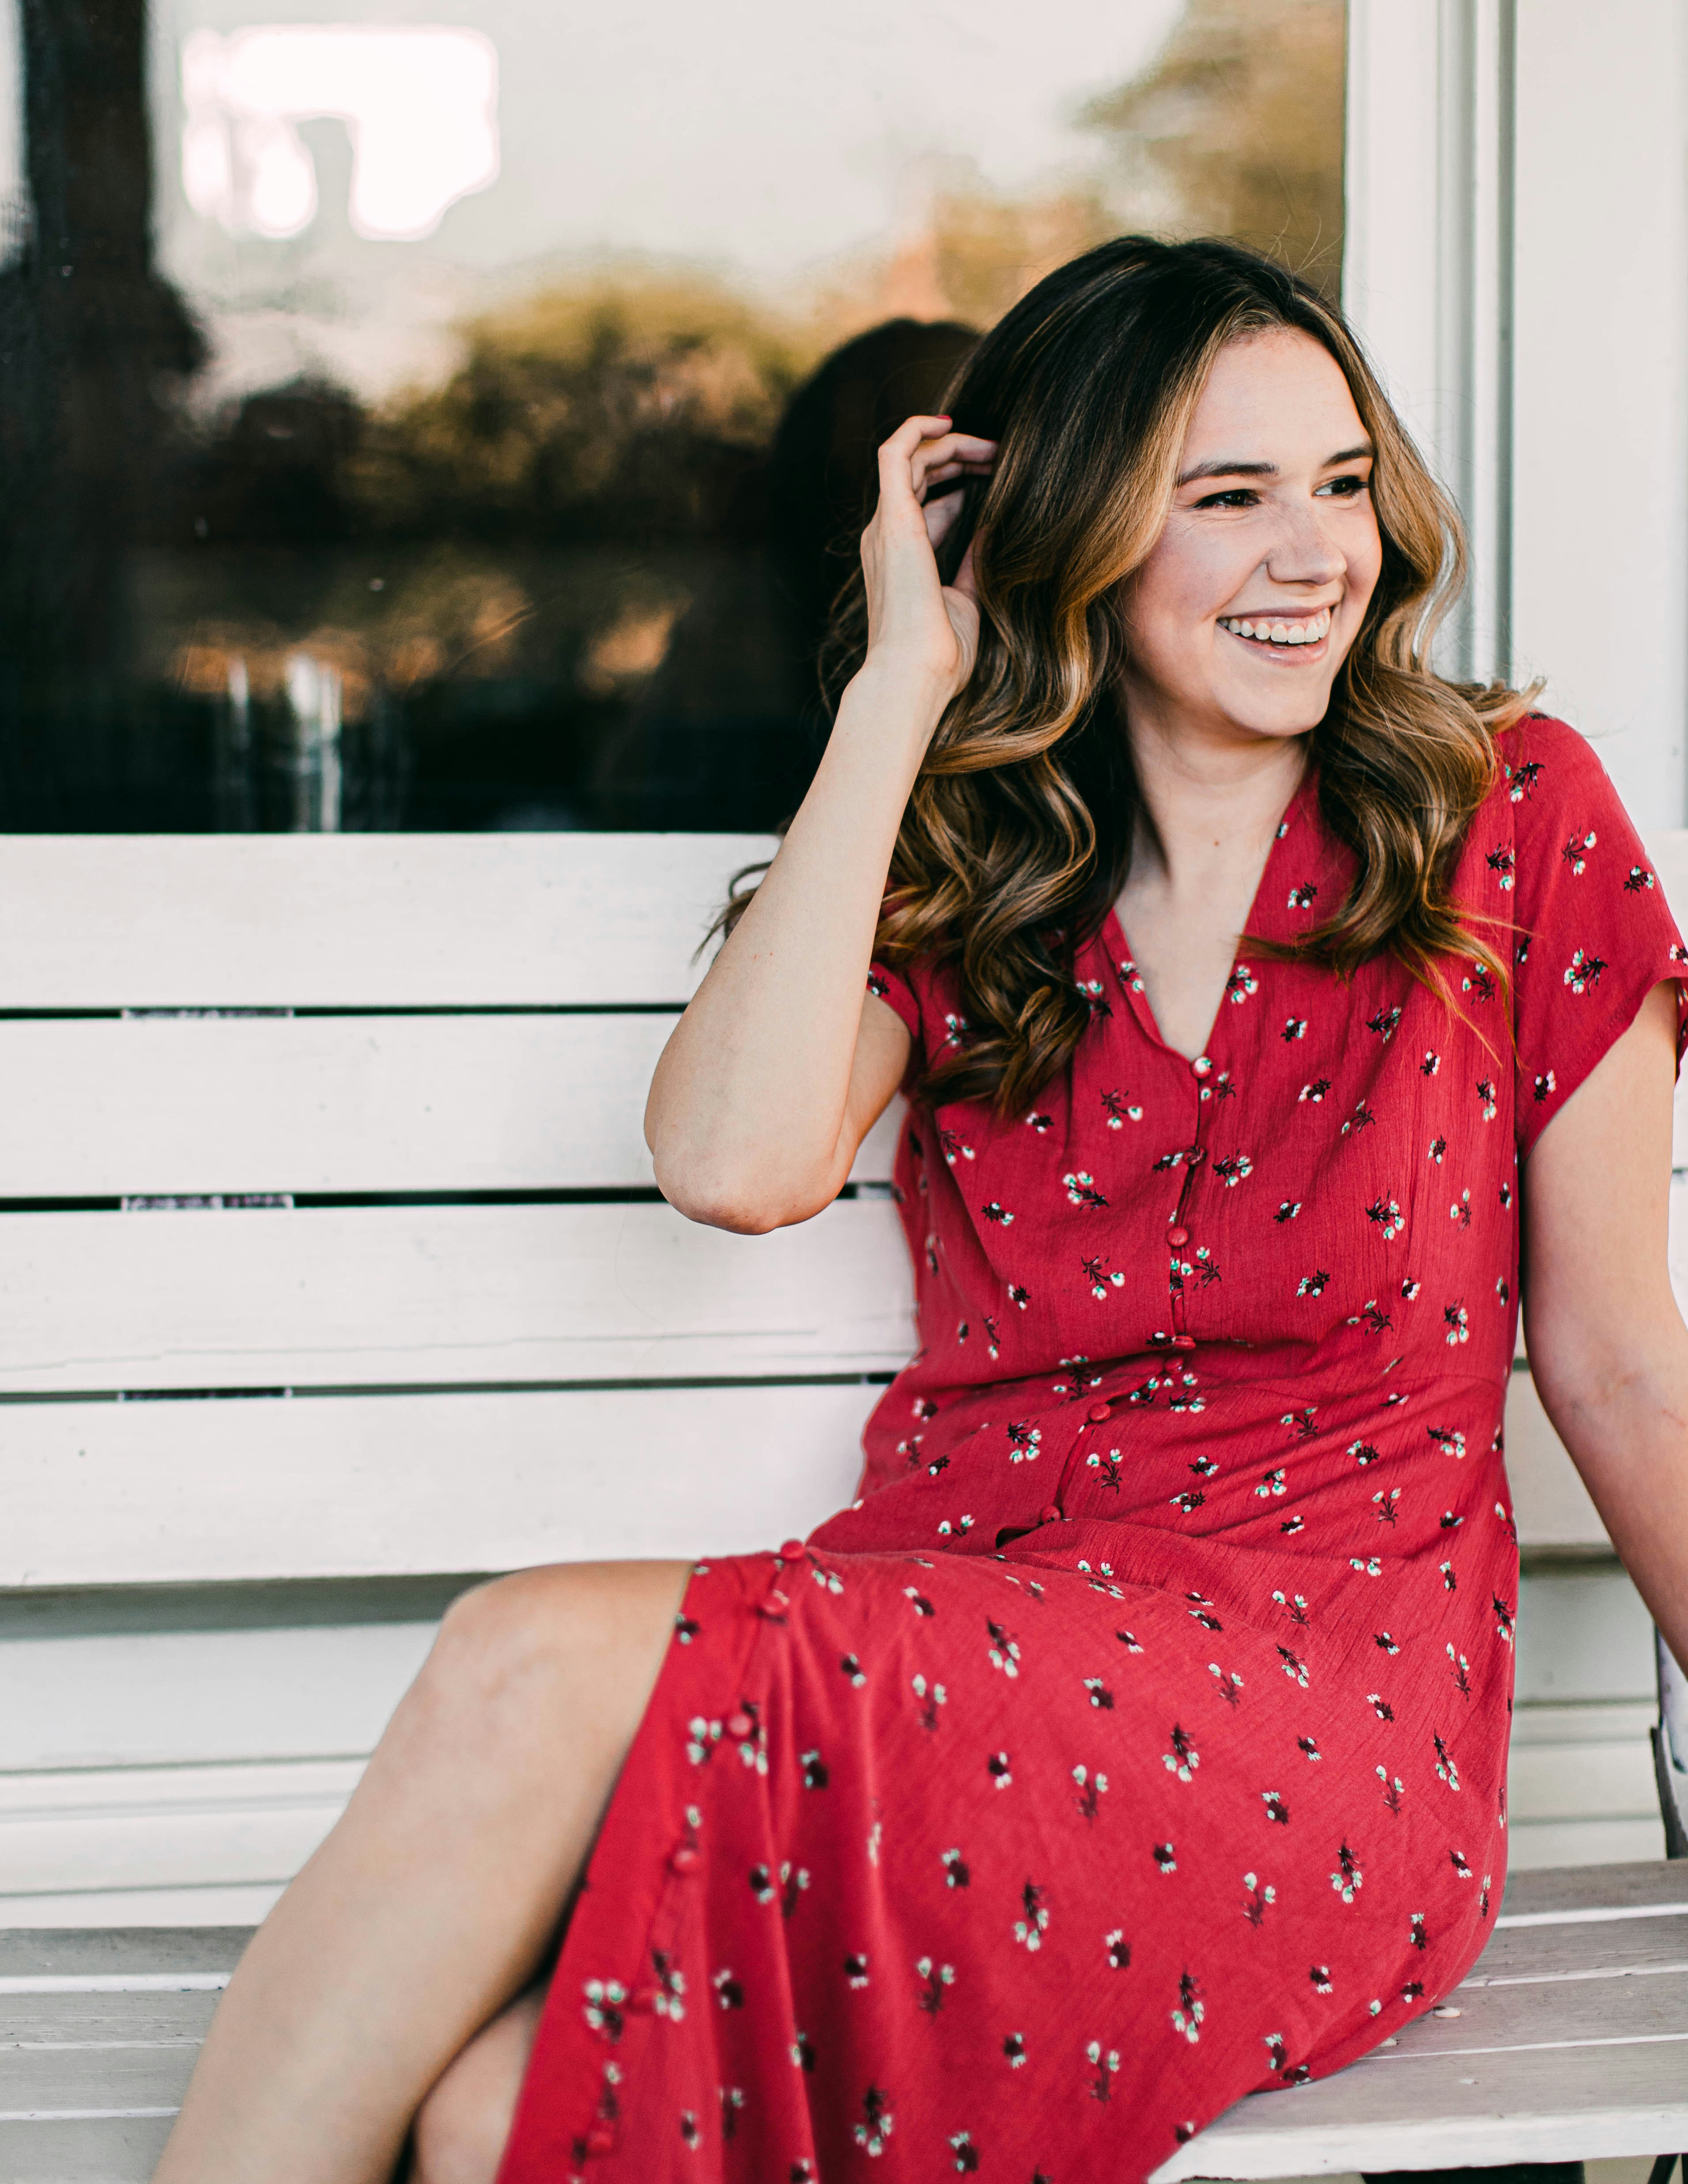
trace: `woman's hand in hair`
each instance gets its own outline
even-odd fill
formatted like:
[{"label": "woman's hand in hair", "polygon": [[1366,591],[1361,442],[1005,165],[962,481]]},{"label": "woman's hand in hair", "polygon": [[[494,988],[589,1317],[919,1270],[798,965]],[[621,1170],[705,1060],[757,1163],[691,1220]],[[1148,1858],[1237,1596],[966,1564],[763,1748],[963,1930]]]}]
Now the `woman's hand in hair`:
[{"label": "woman's hand in hair", "polygon": [[670,1038],[654,1076],[645,1123],[658,1186],[688,1218],[752,1234],[808,1219],[837,1197],[864,1136],[897,1090],[912,1053],[909,1029],[866,984],[892,856],[908,797],[944,708],[969,678],[976,651],[980,614],[966,563],[951,588],[942,584],[934,549],[959,512],[951,499],[922,505],[929,490],[964,476],[989,473],[995,443],[950,431],[947,418],[913,417],[880,450],[880,502],[862,542],[869,630],[866,659],[845,690],[819,770],[768,872]]},{"label": "woman's hand in hair", "polygon": [[968,682],[977,653],[979,611],[969,550],[953,586],[941,583],[935,551],[959,513],[959,498],[948,495],[928,501],[931,489],[968,475],[989,475],[998,443],[952,430],[947,417],[917,416],[908,419],[879,449],[880,501],[861,542],[869,628],[864,670],[884,668],[930,687],[940,710]]}]

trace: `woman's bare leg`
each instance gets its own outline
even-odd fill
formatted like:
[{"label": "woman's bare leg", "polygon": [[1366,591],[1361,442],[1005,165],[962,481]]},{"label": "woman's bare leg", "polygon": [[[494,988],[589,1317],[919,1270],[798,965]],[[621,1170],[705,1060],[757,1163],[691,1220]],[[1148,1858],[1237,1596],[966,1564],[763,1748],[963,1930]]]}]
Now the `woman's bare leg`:
[{"label": "woman's bare leg", "polygon": [[423,2101],[413,2128],[413,2162],[404,2184],[493,2184],[509,2134],[545,1999],[544,1987],[528,1989],[478,2033],[452,2062]]},{"label": "woman's bare leg", "polygon": [[466,1594],[448,1613],[433,1652],[395,1713],[346,1813],[260,1929],[221,2005],[155,2184],[387,2184],[419,2103],[473,2036],[533,1981],[579,1873],[664,1656],[690,1565],[650,1563],[546,1568],[519,1574]]}]

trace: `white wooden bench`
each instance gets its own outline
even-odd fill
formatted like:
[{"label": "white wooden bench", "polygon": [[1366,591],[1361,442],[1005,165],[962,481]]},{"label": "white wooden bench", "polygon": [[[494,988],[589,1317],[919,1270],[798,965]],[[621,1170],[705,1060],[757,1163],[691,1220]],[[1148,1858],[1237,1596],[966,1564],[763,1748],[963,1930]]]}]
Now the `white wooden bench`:
[{"label": "white wooden bench", "polygon": [[[0,840],[0,2177],[45,2184],[147,2176],[216,1993],[254,1921],[333,1819],[449,1593],[473,1574],[551,1559],[696,1552],[777,1540],[848,1499],[865,1412],[912,1346],[908,1273],[888,1182],[894,1116],[866,1144],[845,1197],[810,1225],[758,1240],[696,1229],[657,1198],[639,1122],[650,1066],[699,972],[692,950],[729,872],[767,849],[751,838],[545,836]],[[1688,1864],[1515,1875],[1495,1942],[1457,2005],[1334,2081],[1243,2103],[1162,2173],[1251,2177],[1673,2150],[1688,2143]],[[1517,1508],[1527,1543],[1597,1551],[1604,1537],[1520,1370],[1508,1413]],[[1654,845],[1673,896],[1688,902],[1688,835]],[[1664,1784],[1688,1789],[1688,1725]]]}]

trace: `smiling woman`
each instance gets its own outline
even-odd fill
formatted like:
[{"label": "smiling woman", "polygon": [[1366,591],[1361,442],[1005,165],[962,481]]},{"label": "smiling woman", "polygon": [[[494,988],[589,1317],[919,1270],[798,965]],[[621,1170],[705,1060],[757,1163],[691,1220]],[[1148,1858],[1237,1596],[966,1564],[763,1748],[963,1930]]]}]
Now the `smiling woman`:
[{"label": "smiling woman", "polygon": [[[1397,421],[1344,322],[1306,283],[1248,250],[1216,241],[1172,246],[1132,236],[1103,246],[1050,275],[993,328],[961,370],[950,398],[957,427],[1001,445],[991,474],[956,474],[953,514],[938,526],[940,571],[953,578],[966,561],[983,614],[976,672],[944,711],[898,834],[879,940],[888,962],[913,961],[950,934],[967,934],[958,966],[971,1040],[943,1054],[923,1089],[1018,1107],[1072,1051],[1089,1018],[1071,972],[1076,953],[1118,900],[1141,921],[1149,914],[1160,847],[1143,817],[1143,772],[1159,766],[1168,709],[1228,742],[1238,720],[1273,739],[1236,761],[1243,779],[1276,768],[1285,802],[1311,746],[1328,824],[1363,860],[1353,895],[1299,939],[1300,955],[1344,972],[1384,946],[1417,976],[1453,946],[1485,953],[1450,911],[1446,888],[1459,838],[1491,780],[1490,735],[1520,716],[1526,701],[1509,690],[1453,687],[1427,671],[1429,644],[1464,576],[1458,519]],[[841,691],[865,655],[866,595],[860,581],[841,610],[832,650],[831,687]],[[1289,628],[1329,608],[1330,634],[1290,651]],[[1238,868],[1233,838],[1197,884],[1208,894]],[[1266,621],[1267,643],[1220,627]]]}]

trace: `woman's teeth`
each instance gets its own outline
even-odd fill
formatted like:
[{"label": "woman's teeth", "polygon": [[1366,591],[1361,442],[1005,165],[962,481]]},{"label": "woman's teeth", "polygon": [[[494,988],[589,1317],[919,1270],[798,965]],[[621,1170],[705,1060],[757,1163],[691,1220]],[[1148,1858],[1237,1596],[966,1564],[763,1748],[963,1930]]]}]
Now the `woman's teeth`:
[{"label": "woman's teeth", "polygon": [[1327,635],[1331,624],[1330,610],[1324,609],[1310,619],[1300,621],[1277,620],[1253,621],[1238,618],[1221,618],[1220,627],[1248,640],[1284,645],[1300,645],[1316,643]]}]

